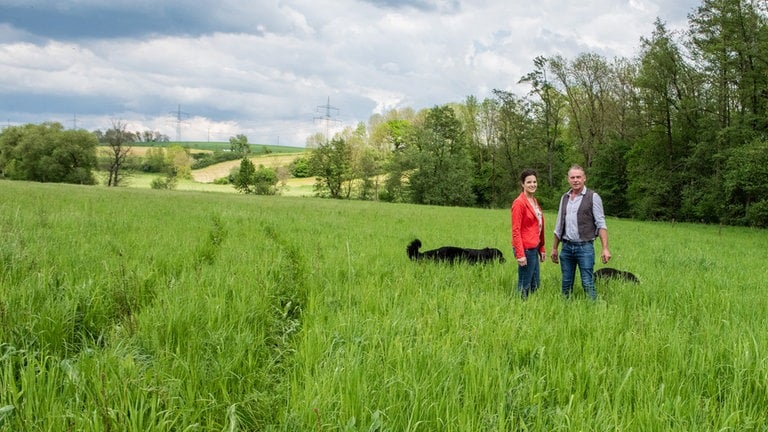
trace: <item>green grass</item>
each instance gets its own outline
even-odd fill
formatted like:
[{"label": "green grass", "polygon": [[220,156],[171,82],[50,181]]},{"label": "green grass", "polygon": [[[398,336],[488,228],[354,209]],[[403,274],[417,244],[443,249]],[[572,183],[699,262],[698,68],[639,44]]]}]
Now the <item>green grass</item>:
[{"label": "green grass", "polygon": [[[559,268],[548,261],[542,268],[542,288],[523,303],[515,294],[516,268],[511,259],[503,265],[453,267],[409,262],[404,254],[407,243],[418,236],[426,249],[448,244],[499,248],[509,256],[509,211],[177,191],[3,182],[0,190],[0,431],[224,430],[347,431],[673,430],[768,430],[768,306],[763,282],[767,277],[760,247],[768,240],[765,230],[608,219],[614,266],[636,273],[642,281],[639,286],[614,282],[598,285],[599,301],[587,301],[579,285],[568,302],[559,295]],[[555,217],[547,212],[548,231]]]}]

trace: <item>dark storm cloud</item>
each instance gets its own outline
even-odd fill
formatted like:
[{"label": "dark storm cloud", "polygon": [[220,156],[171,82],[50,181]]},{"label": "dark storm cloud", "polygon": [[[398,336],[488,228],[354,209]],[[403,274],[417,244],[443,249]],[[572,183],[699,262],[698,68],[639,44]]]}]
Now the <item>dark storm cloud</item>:
[{"label": "dark storm cloud", "polygon": [[151,14],[147,14],[143,11],[104,7],[75,7],[63,9],[48,7],[22,6],[0,6],[0,21],[31,34],[51,39],[66,40],[73,40],[93,38],[129,38],[151,33],[184,34],[196,33],[205,30],[204,23],[198,22],[197,17],[178,10],[172,11],[159,10]]},{"label": "dark storm cloud", "polygon": [[264,13],[254,13],[252,8],[223,2],[209,1],[184,2],[180,1],[166,1],[135,3],[101,1],[79,3],[39,1],[30,3],[12,4],[0,4],[0,24],[5,24],[33,35],[45,38],[68,41],[85,39],[140,38],[151,35],[197,36],[214,32],[240,32],[258,34],[258,26],[269,22],[273,19]]}]

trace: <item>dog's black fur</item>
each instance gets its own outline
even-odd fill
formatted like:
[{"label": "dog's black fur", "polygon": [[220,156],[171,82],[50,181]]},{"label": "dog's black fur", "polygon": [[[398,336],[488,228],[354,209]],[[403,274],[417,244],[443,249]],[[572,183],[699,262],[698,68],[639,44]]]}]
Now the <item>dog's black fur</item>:
[{"label": "dog's black fur", "polygon": [[615,279],[632,283],[639,284],[639,280],[633,273],[612,268],[607,267],[596,270],[594,274],[595,279]]},{"label": "dog's black fur", "polygon": [[506,262],[500,249],[492,248],[475,249],[450,246],[446,246],[435,249],[422,252],[419,251],[422,245],[420,239],[416,239],[411,242],[407,248],[407,255],[412,260],[426,260],[441,261],[450,263],[465,262],[473,264],[478,263],[486,263],[496,261],[501,263]]}]

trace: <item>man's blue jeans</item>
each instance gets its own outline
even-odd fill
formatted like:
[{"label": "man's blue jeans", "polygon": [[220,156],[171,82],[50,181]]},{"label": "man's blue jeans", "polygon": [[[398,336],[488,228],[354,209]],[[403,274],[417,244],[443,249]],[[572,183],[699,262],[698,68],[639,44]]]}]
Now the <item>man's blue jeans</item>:
[{"label": "man's blue jeans", "polygon": [[517,289],[519,294],[520,294],[524,300],[530,294],[536,291],[540,285],[540,268],[539,253],[537,248],[531,248],[524,251],[527,262],[527,266],[522,266],[518,265],[518,285]]},{"label": "man's blue jeans", "polygon": [[586,293],[592,300],[596,300],[596,290],[594,285],[593,272],[595,257],[595,252],[593,242],[572,242],[564,241],[559,256],[562,275],[562,292],[564,296],[570,297],[574,284],[575,272],[577,265],[580,271],[582,286]]}]

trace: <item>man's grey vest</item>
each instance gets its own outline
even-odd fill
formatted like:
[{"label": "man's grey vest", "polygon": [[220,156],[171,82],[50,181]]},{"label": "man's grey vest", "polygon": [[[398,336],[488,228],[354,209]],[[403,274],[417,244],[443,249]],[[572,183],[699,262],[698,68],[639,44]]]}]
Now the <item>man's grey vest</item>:
[{"label": "man's grey vest", "polygon": [[[597,235],[597,227],[594,221],[593,208],[593,198],[594,192],[588,189],[582,199],[577,212],[577,220],[579,236],[579,241],[593,241]],[[570,192],[562,196],[560,207],[561,211],[560,218],[560,224],[558,227],[558,238],[563,239],[565,232],[565,225],[566,211]]]}]

